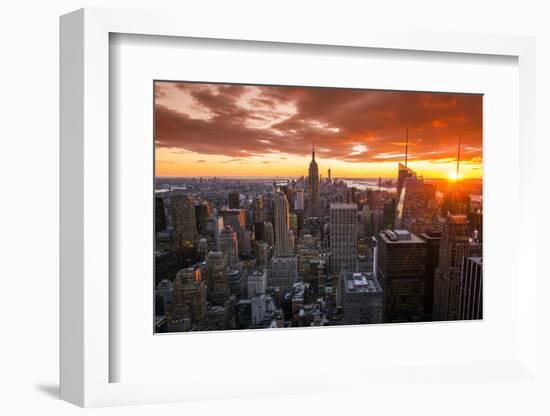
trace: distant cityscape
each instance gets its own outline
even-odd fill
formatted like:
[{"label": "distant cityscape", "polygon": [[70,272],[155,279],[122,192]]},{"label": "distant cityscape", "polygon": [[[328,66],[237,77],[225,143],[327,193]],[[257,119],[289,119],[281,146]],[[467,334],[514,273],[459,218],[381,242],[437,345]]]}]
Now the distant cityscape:
[{"label": "distant cityscape", "polygon": [[[318,154],[315,141],[309,145],[309,160],[302,158],[304,175],[295,176],[270,170],[263,175],[260,164],[255,176],[243,174],[169,176],[159,175],[155,178],[155,304],[154,333],[279,328],[438,321],[478,320],[483,318],[483,225],[482,178],[462,176],[461,164],[473,163],[460,158],[467,147],[459,136],[446,141],[446,147],[452,146],[454,155],[444,160],[452,168],[448,176],[427,178],[413,169],[414,145],[407,126],[396,145],[402,149],[392,161],[395,174],[375,177],[341,176],[329,166],[329,159]],[[352,155],[360,149],[356,143]]]}]

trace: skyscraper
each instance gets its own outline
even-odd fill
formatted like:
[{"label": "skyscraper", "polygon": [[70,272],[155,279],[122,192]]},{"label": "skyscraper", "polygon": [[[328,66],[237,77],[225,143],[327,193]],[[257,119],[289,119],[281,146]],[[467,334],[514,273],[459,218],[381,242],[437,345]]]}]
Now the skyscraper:
[{"label": "skyscraper", "polygon": [[[290,290],[297,277],[297,258],[293,254],[293,244],[290,231],[289,214],[288,202],[285,194],[281,192],[277,192],[274,199],[275,244],[274,255],[271,262],[271,266],[268,281],[270,286],[279,287],[283,290]],[[266,227],[266,232],[269,228],[270,227]]]},{"label": "skyscraper", "polygon": [[274,212],[275,232],[275,256],[287,256],[292,254],[290,237],[289,232],[290,228],[289,219],[289,211],[288,202],[285,194],[281,192],[277,192],[275,196],[275,208]]},{"label": "skyscraper", "polygon": [[[398,177],[398,195],[395,219],[395,228],[402,229],[405,219],[415,218],[420,207],[420,203],[421,191],[423,183],[422,179],[417,178],[416,172],[406,167],[407,171],[407,176]],[[402,174],[401,163],[400,166],[399,174]]]},{"label": "skyscraper", "polygon": [[166,219],[164,201],[162,197],[155,197],[155,232],[157,233],[166,229],[167,226]]},{"label": "skyscraper", "polygon": [[399,162],[398,167],[397,192],[397,196],[398,200],[401,196],[401,193],[404,185],[407,178],[415,177],[416,173],[405,165]]},{"label": "skyscraper", "polygon": [[186,247],[192,247],[195,241],[198,237],[194,204],[191,198],[184,196],[179,196],[173,198],[172,205],[173,223],[174,225],[176,241],[179,248]]},{"label": "skyscraper", "polygon": [[247,281],[248,297],[251,298],[260,295],[265,294],[267,285],[267,274],[266,270],[260,270],[254,272],[248,276]]},{"label": "skyscraper", "polygon": [[309,165],[307,184],[308,199],[309,201],[308,209],[308,213],[310,217],[317,217],[320,215],[319,210],[319,174],[317,162],[315,160],[315,150],[313,146],[312,151],[312,159]]},{"label": "skyscraper", "polygon": [[460,289],[460,297],[458,311],[458,320],[474,320],[483,318],[482,298],[483,280],[483,269],[481,257],[464,257],[462,265]]},{"label": "skyscraper", "polygon": [[433,320],[456,320],[458,317],[458,309],[460,289],[460,283],[463,258],[468,256],[480,254],[481,249],[480,245],[476,243],[472,243],[471,238],[470,226],[465,215],[456,215],[448,214],[444,224],[441,238],[439,256],[439,263],[435,273],[434,292]]},{"label": "skyscraper", "polygon": [[439,259],[439,253],[441,237],[441,232],[426,232],[428,233],[423,233],[419,236],[426,242],[426,277],[425,284],[424,307],[425,320],[430,321],[432,320],[433,309],[434,287],[435,271],[438,265]]},{"label": "skyscraper", "polygon": [[186,309],[193,324],[200,322],[206,317],[206,286],[202,278],[199,267],[190,267],[180,270],[177,274],[174,283],[174,307],[176,311],[182,312]]},{"label": "skyscraper", "polygon": [[263,200],[262,196],[259,196],[258,198],[254,200],[253,210],[254,214],[254,222],[256,223],[260,223],[265,221],[264,208]]},{"label": "skyscraper", "polygon": [[195,206],[195,210],[196,222],[197,230],[201,237],[206,237],[207,231],[207,224],[211,217],[212,213],[211,209],[207,201]]},{"label": "skyscraper", "polygon": [[243,233],[242,242],[243,243],[239,245],[239,253],[241,253],[246,256],[247,256],[251,255],[252,251],[252,237],[253,235],[252,231],[247,229]]},{"label": "skyscraper", "polygon": [[263,242],[257,242],[257,250],[256,248],[257,254],[257,264],[259,268],[263,269],[268,267],[270,259],[270,247],[267,243]]},{"label": "skyscraper", "polygon": [[245,229],[246,221],[246,211],[243,209],[220,209],[218,215],[223,218],[224,225],[231,225],[234,231],[239,235]]},{"label": "skyscraper", "polygon": [[397,204],[394,210],[395,216],[393,223],[393,229],[405,229],[413,233],[418,235],[422,233],[436,229],[439,224],[439,207],[436,201],[436,190],[434,185],[425,183],[423,177],[416,174],[416,172],[399,163]]},{"label": "skyscraper", "polygon": [[208,299],[212,302],[218,304],[223,304],[229,297],[229,288],[226,273],[226,258],[223,252],[209,252],[206,258],[207,280],[207,289]]},{"label": "skyscraper", "polygon": [[405,157],[404,164],[399,162],[398,167],[397,193],[397,197],[399,201],[401,196],[401,192],[404,185],[406,179],[412,177],[416,176],[416,173],[407,167],[408,157],[408,127],[406,130]]},{"label": "skyscraper", "polygon": [[240,196],[238,192],[230,192],[228,195],[228,207],[231,209],[239,209],[240,207]]},{"label": "skyscraper", "polygon": [[304,228],[304,191],[300,189],[295,192],[296,197],[294,203],[294,211],[296,215],[297,227],[297,237],[300,237]]},{"label": "skyscraper", "polygon": [[271,266],[268,277],[268,285],[271,287],[279,287],[283,292],[291,290],[297,279],[297,256],[274,256],[271,260]]},{"label": "skyscraper", "polygon": [[240,246],[242,244],[243,234],[246,227],[246,213],[245,209],[223,209],[219,210],[219,214],[223,219],[225,225],[231,225],[233,229],[237,234],[237,238]]},{"label": "skyscraper", "polygon": [[207,223],[207,230],[206,234],[208,245],[209,251],[219,251],[219,238],[220,234],[224,227],[223,218],[219,217],[212,217]]},{"label": "skyscraper", "polygon": [[231,267],[235,266],[238,262],[238,245],[237,234],[230,225],[226,225],[219,235],[219,250],[225,254],[227,262],[227,266]]},{"label": "skyscraper", "polygon": [[269,246],[274,246],[275,242],[275,233],[273,225],[271,222],[265,222],[264,225],[264,240],[268,245]]},{"label": "skyscraper", "polygon": [[422,321],[424,316],[424,298],[426,255],[426,242],[417,236],[405,230],[385,230],[380,232],[378,238],[376,276],[384,291],[384,322],[413,322]]},{"label": "skyscraper", "polygon": [[339,274],[343,271],[348,272],[355,272],[357,261],[357,204],[334,203],[330,205],[330,271],[334,274]]},{"label": "skyscraper", "polygon": [[304,209],[304,191],[302,190],[296,190],[295,194],[296,196],[294,207],[295,211],[303,211]]}]

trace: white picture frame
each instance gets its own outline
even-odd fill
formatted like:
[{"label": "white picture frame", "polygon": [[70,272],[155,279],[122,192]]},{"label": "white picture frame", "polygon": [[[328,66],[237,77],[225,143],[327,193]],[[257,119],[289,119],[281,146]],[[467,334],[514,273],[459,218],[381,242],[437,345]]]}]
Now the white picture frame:
[{"label": "white picture frame", "polygon": [[[198,20],[176,14],[98,9],[83,9],[61,17],[61,245],[61,337],[60,341],[61,379],[60,398],[83,407],[180,401],[213,397],[235,397],[247,395],[233,388],[223,389],[222,385],[214,383],[206,394],[194,388],[190,380],[134,383],[110,382],[110,363],[117,357],[110,349],[110,261],[109,257],[110,197],[109,119],[109,35],[116,33],[142,35],[273,42],[286,44],[325,45],[340,47],[374,48],[460,54],[504,55],[518,58],[519,71],[519,138],[520,189],[516,191],[522,215],[520,221],[519,261],[525,284],[518,291],[518,319],[522,324],[519,329],[517,355],[505,361],[466,364],[442,363],[438,366],[418,364],[419,379],[433,380],[436,374],[446,372],[466,382],[475,373],[505,374],[504,378],[521,380],[537,378],[536,346],[536,250],[531,249],[536,238],[532,209],[536,192],[530,177],[535,175],[536,136],[535,103],[536,80],[535,73],[535,39],[530,37],[480,34],[380,30],[351,27],[347,30],[331,33],[313,25],[306,33],[295,27],[287,27],[283,30],[275,24],[240,26],[237,31],[230,22],[207,26]],[[397,368],[382,368],[366,373],[343,368],[331,376],[339,380],[346,378],[365,383],[403,377]],[[339,384],[335,386],[315,386],[316,390],[329,392],[347,385]],[[270,394],[261,388],[254,389],[250,383],[248,394]],[[291,386],[295,392],[309,392],[297,385]],[[273,376],[273,384],[283,380],[285,376]]]}]

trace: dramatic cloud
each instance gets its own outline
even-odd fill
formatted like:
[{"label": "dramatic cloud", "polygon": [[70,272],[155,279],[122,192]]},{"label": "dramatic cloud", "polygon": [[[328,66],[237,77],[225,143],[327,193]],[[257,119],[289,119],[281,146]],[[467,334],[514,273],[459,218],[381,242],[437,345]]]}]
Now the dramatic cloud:
[{"label": "dramatic cloud", "polygon": [[231,158],[225,163],[242,162],[251,157],[282,154],[301,156],[309,154],[313,142],[322,157],[352,162],[398,161],[404,158],[405,130],[409,130],[409,159],[426,160],[442,163],[456,157],[458,137],[462,141],[461,158],[465,163],[480,163],[482,149],[482,99],[480,95],[359,90],[355,89],[280,87],[157,82],[155,88],[156,104],[155,108],[156,144],[158,148],[167,148],[177,152],[194,152],[204,155],[219,155]]}]

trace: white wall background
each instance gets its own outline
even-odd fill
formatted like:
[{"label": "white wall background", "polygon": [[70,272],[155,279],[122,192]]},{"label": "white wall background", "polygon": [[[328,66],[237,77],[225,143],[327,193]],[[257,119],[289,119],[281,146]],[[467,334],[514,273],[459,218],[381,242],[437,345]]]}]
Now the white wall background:
[{"label": "white wall background", "polygon": [[[0,172],[2,196],[0,204],[0,308],[2,340],[0,344],[0,413],[8,415],[25,414],[73,414],[83,411],[56,399],[58,380],[58,64],[58,16],[81,7],[104,7],[175,10],[195,15],[207,24],[213,20],[245,14],[252,19],[272,19],[288,25],[324,24],[329,32],[345,25],[367,26],[387,23],[391,26],[428,28],[447,30],[536,35],[538,44],[538,95],[539,177],[543,172],[543,154],[550,154],[548,118],[550,113],[550,12],[545,1],[466,0],[454,1],[430,0],[356,1],[247,1],[89,0],[85,2],[64,0],[20,0],[3,3],[0,12]],[[544,399],[544,392],[525,386],[510,385],[504,382],[485,386],[460,384],[401,391],[396,398],[390,385],[387,394],[371,398],[367,390],[362,398],[339,393],[330,396],[292,397],[164,405],[156,408],[149,406],[93,410],[101,414],[149,414],[153,412],[200,414],[339,414],[355,413],[390,414],[548,414],[549,405]],[[543,301],[550,287],[546,281],[539,285],[540,337],[543,341],[539,357],[542,366],[548,370],[549,334],[549,306]],[[548,197],[541,192],[539,244],[543,255],[549,245],[540,236],[548,233]],[[540,191],[550,191],[547,181],[539,180]]]}]

